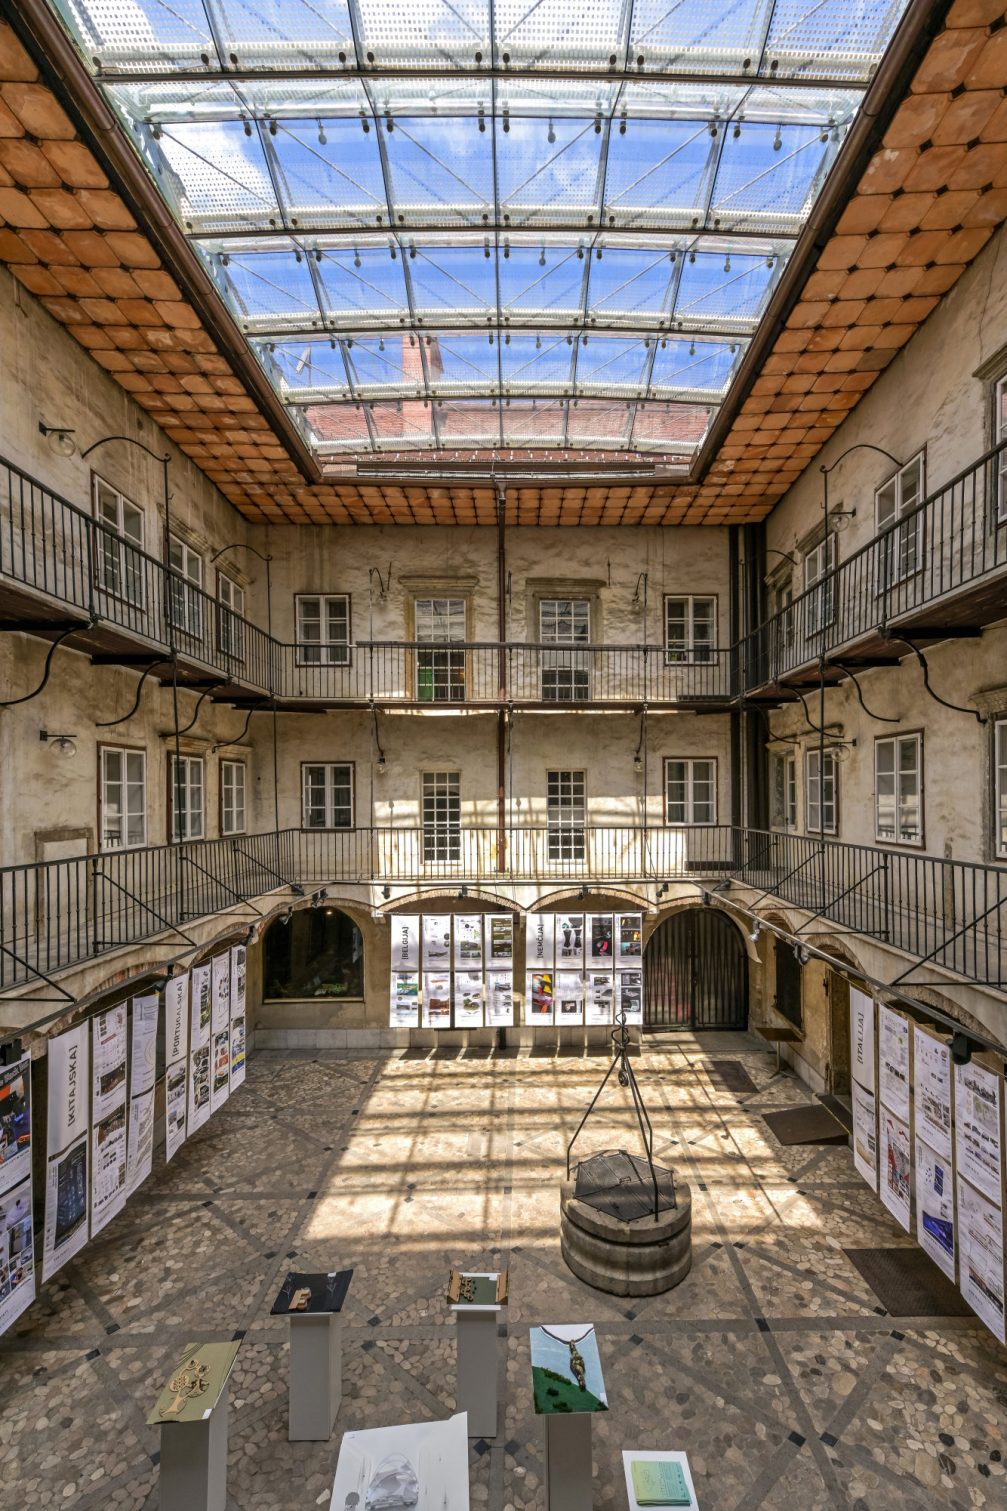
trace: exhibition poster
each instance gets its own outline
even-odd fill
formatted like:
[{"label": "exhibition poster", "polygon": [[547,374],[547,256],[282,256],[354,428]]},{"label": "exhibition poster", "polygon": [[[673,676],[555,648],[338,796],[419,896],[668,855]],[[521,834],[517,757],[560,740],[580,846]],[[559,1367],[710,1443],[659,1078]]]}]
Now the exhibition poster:
[{"label": "exhibition poster", "polygon": [[422,1014],[424,1027],[439,1028],[449,1028],[451,1024],[451,977],[449,972],[424,972],[422,988]]},{"label": "exhibition poster", "polygon": [[478,970],[458,971],[454,972],[454,1028],[476,1028],[483,1027],[482,973]]},{"label": "exhibition poster", "polygon": [[390,917],[391,935],[391,949],[392,971],[402,973],[418,972],[420,965],[419,938],[420,918],[414,915],[394,915]]},{"label": "exhibition poster", "polygon": [[1000,1075],[985,1066],[974,1056],[968,1064],[955,1066],[955,1104],[954,1111],[957,1167],[958,1174],[999,1206],[1002,1202],[1001,1114],[1002,1083]]},{"label": "exhibition poster", "polygon": [[881,1102],[905,1121],[909,1120],[910,1111],[909,1080],[910,1057],[909,1053],[910,1025],[906,1016],[884,1005],[878,1004],[878,1035],[879,1097]]},{"label": "exhibition poster", "polygon": [[555,1023],[559,1026],[571,1026],[582,1025],[584,1021],[584,993],[580,971],[558,970],[555,975],[554,1014]]},{"label": "exhibition poster", "polygon": [[246,1072],[246,991],[247,951],[244,945],[232,946],[230,954],[230,1078],[232,1090],[244,1083]]},{"label": "exhibition poster", "polygon": [[631,971],[623,969],[617,976],[617,982],[619,993],[619,1011],[624,1014],[628,1025],[643,1025],[643,976],[640,970]]},{"label": "exhibition poster", "polygon": [[481,968],[482,962],[482,915],[456,915],[453,920],[454,957],[453,962],[456,969],[471,971]]},{"label": "exhibition poster", "polygon": [[957,1187],[957,1203],[960,1289],[962,1296],[1002,1344],[1005,1340],[1003,1219],[1001,1210],[960,1178]]},{"label": "exhibition poster", "polygon": [[72,1029],[48,1042],[47,1153],[44,1243],[42,1281],[47,1280],[87,1243],[90,1190],[89,1174],[90,1028],[86,1019]]},{"label": "exhibition poster", "polygon": [[123,1003],[92,1018],[92,1102],[91,1195],[91,1237],[95,1236],[124,1206],[127,1194],[126,1180],[127,1164],[127,1005]]},{"label": "exhibition poster", "polygon": [[951,1060],[949,1043],[918,1024],[913,1031],[913,1051],[914,1069],[913,1080],[915,1132],[917,1138],[922,1138],[939,1154],[950,1161],[952,1157],[951,1127],[952,1119]]},{"label": "exhibition poster", "polygon": [[526,922],[526,968],[528,972],[537,971],[551,972],[554,968],[555,948],[555,916],[548,913],[535,913],[528,916]]},{"label": "exhibition poster", "polygon": [[557,970],[576,971],[579,976],[584,960],[584,915],[558,915],[555,920],[554,937],[555,963]]},{"label": "exhibition poster", "polygon": [[880,1113],[880,1194],[883,1204],[906,1232],[911,1232],[911,1190],[912,1176],[910,1130],[909,1125],[882,1106]]},{"label": "exhibition poster", "polygon": [[607,1393],[602,1372],[596,1332],[593,1324],[554,1324],[531,1327],[529,1334],[534,1410],[539,1415],[604,1412],[608,1410]]},{"label": "exhibition poster", "polygon": [[187,1133],[188,1061],[189,1029],[189,974],[184,973],[167,981],[164,989],[165,1009],[165,1095],[166,1117],[165,1160],[170,1160],[185,1140]]},{"label": "exhibition poster", "polygon": [[513,1024],[513,976],[509,969],[499,971],[488,971],[486,975],[486,1012],[488,1025],[508,1027]]},{"label": "exhibition poster", "polygon": [[150,1174],[152,1170],[157,1030],[160,1000],[155,994],[133,998],[129,1088],[129,1108],[126,1181],[126,1196],[131,1195]]},{"label": "exhibition poster", "polygon": [[166,1067],[165,1082],[166,1124],[165,1159],[169,1162],[185,1141],[187,1134],[187,1118],[188,1082],[186,1058]]},{"label": "exhibition poster", "polygon": [[189,1088],[187,1135],[191,1135],[206,1122],[210,1115],[210,1072],[211,1038],[210,966],[205,964],[193,968],[191,975],[191,996]]},{"label": "exhibition poster", "polygon": [[438,969],[445,970],[450,968],[451,958],[451,915],[442,915],[424,915],[422,921],[422,941],[424,970]]},{"label": "exhibition poster", "polygon": [[230,1026],[230,953],[226,952],[212,957],[210,962],[211,976],[211,1030],[214,1035]]},{"label": "exhibition poster", "polygon": [[587,941],[587,965],[591,967],[611,966],[614,958],[613,943],[613,915],[595,914],[588,917],[589,927]]},{"label": "exhibition poster", "polygon": [[955,1282],[955,1224],[953,1176],[949,1161],[918,1139],[916,1143],[916,1210],[917,1238],[924,1250],[951,1280]]},{"label": "exhibition poster", "polygon": [[552,971],[527,971],[526,1011],[525,1016],[527,1024],[540,1026],[553,1024],[554,980]]},{"label": "exhibition poster", "polygon": [[31,1143],[31,1056],[24,1055],[12,1064],[0,1067],[0,1194],[7,1192],[31,1174],[32,1162]]},{"label": "exhibition poster", "polygon": [[32,1208],[31,1059],[26,1054],[10,1065],[0,1067],[0,1335],[4,1332],[35,1299],[35,1288]]},{"label": "exhibition poster", "polygon": [[874,1092],[876,1088],[875,1059],[875,1005],[873,999],[858,989],[850,986],[851,1068],[853,1079],[868,1091]]},{"label": "exhibition poster", "polygon": [[641,913],[621,913],[616,915],[616,946],[615,961],[617,968],[641,968],[643,949],[642,943],[643,925],[643,917]]},{"label": "exhibition poster", "polygon": [[487,969],[512,971],[514,962],[514,920],[510,914],[489,914],[484,916],[485,957]]},{"label": "exhibition poster", "polygon": [[853,1153],[855,1167],[867,1183],[876,1191],[878,1186],[877,1161],[877,1122],[875,1097],[871,1092],[854,1081],[852,1088]]},{"label": "exhibition poster", "polygon": [[215,1112],[225,1103],[230,1093],[231,1063],[230,1038],[230,951],[212,957],[211,964],[211,1062],[210,1111]]},{"label": "exhibition poster", "polygon": [[393,971],[391,978],[390,1009],[390,1027],[419,1027],[419,976],[417,972],[403,972]]},{"label": "exhibition poster", "polygon": [[589,971],[586,980],[586,1023],[591,1026],[611,1026],[614,1020],[615,984],[614,970]]}]

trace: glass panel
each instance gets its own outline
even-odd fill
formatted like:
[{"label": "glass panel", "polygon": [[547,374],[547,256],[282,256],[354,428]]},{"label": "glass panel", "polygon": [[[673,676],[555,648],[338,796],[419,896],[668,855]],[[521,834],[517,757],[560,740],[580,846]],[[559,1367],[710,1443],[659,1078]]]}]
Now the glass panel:
[{"label": "glass panel", "polygon": [[423,773],[422,787],[423,858],[425,862],[455,860],[460,858],[460,778],[457,773],[447,772]]},{"label": "glass panel", "polygon": [[[542,655],[542,679],[541,696],[544,701],[568,701],[587,700],[590,696],[590,652],[543,650]],[[570,646],[590,643],[590,600],[543,600],[540,604],[540,639],[544,646],[559,645]]]}]

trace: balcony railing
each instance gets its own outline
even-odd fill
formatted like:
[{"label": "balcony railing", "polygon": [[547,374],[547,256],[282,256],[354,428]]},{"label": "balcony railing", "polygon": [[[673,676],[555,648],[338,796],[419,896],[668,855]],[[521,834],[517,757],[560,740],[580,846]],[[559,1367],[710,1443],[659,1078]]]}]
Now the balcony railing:
[{"label": "balcony railing", "polygon": [[288,883],[314,888],[334,884],[524,883],[551,886],[734,878],[855,933],[888,943],[898,951],[986,985],[1007,985],[1007,869],[799,836],[718,826],[673,827],[567,826],[562,827],[456,828],[369,828],[340,831],[291,830],[102,854],[8,868],[0,872],[0,991],[8,991],[126,945],[147,939]]},{"label": "balcony railing", "polygon": [[758,628],[745,640],[741,659],[746,688],[756,688],[802,670],[828,655],[1007,568],[1007,439],[920,502]]}]

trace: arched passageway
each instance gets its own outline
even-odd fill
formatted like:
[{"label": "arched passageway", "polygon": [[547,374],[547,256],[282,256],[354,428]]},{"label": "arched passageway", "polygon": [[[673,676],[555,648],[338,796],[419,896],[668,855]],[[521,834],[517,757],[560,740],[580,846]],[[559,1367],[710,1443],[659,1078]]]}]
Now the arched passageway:
[{"label": "arched passageway", "polygon": [[672,914],[656,928],[645,948],[645,1028],[743,1029],[748,1025],[747,958],[741,935],[731,920],[715,908],[691,907]]}]

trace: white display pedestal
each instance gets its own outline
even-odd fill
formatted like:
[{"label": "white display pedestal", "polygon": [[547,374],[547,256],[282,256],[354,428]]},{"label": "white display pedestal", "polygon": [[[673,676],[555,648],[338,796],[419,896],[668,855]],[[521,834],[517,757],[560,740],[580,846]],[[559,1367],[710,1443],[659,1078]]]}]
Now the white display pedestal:
[{"label": "white display pedestal", "polygon": [[329,1441],[341,1400],[342,1318],[340,1313],[302,1314],[290,1313],[288,1441]]},{"label": "white display pedestal", "polygon": [[498,1429],[497,1345],[498,1307],[476,1307],[468,1305],[455,1308],[457,1323],[457,1383],[456,1408],[467,1412],[469,1437],[494,1439]]},{"label": "white display pedestal", "polygon": [[641,1511],[633,1491],[632,1468],[633,1461],[674,1461],[681,1465],[691,1498],[690,1507],[676,1508],[676,1511],[698,1511],[698,1503],[687,1455],[684,1451],[672,1450],[624,1450],[622,1456],[630,1511]]},{"label": "white display pedestal", "polygon": [[225,1511],[227,1496],[226,1482],[227,1477],[229,1388],[226,1382],[216,1404],[202,1421],[161,1423],[159,1477],[161,1511]]},{"label": "white display pedestal", "polygon": [[543,1416],[545,1435],[545,1489],[546,1511],[591,1511],[593,1490],[592,1451],[592,1413],[556,1413]]}]

